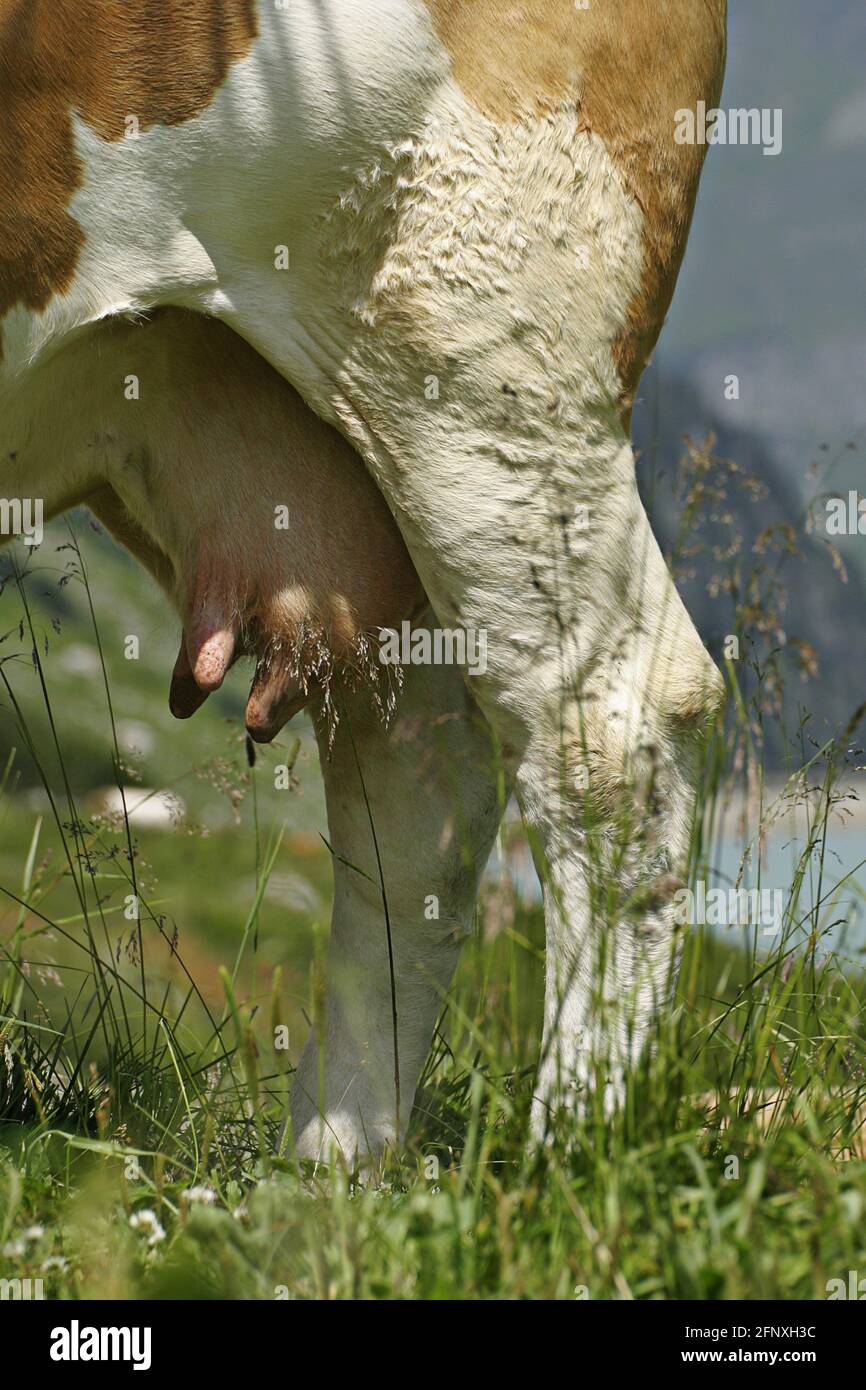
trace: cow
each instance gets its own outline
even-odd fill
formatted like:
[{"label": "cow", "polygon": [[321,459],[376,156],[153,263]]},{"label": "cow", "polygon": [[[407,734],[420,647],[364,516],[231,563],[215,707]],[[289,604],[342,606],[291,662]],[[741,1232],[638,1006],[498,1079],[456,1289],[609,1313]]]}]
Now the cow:
[{"label": "cow", "polygon": [[[614,1108],[669,990],[678,947],[671,901],[686,859],[703,739],[719,708],[724,685],[676,593],[638,494],[629,423],[639,379],[663,324],[683,256],[706,146],[675,140],[678,112],[718,105],[725,59],[726,0],[125,0],[0,0],[0,494],[42,498],[51,515],[86,501],[159,577],[185,624],[170,697],[176,714],[190,714],[244,650],[257,657],[247,722],[265,739],[308,697],[321,704],[323,676],[372,625],[409,617],[486,637],[483,670],[412,662],[404,668],[396,718],[383,718],[365,688],[340,682],[343,718],[319,733],[335,878],[325,1029],[308,1043],[296,1076],[291,1119],[300,1156],[368,1158],[403,1140],[418,1078],[507,798],[516,791],[544,886],[546,949],[544,1032],[533,1103],[532,1133],[543,1139],[554,1113],[579,1111],[594,1085]],[[281,406],[254,408],[259,434],[207,432],[207,389],[133,425],[105,396],[135,374],[140,334],[178,335],[177,354],[206,353],[215,326],[222,372],[232,373],[225,335],[238,344],[238,401],[258,398],[256,363],[288,385]],[[338,553],[351,617],[332,656],[303,664],[305,608],[284,600],[293,585],[316,597],[292,558],[292,525],[277,546],[256,493],[291,507],[321,457],[323,484],[300,555]],[[389,552],[376,583],[362,578],[378,562],[366,524],[340,526],[343,502],[377,516]],[[387,506],[393,533],[365,491],[368,483]],[[163,465],[154,467],[150,430],[162,439]],[[196,526],[198,503],[215,528]],[[177,428],[177,467],[166,465]]]}]

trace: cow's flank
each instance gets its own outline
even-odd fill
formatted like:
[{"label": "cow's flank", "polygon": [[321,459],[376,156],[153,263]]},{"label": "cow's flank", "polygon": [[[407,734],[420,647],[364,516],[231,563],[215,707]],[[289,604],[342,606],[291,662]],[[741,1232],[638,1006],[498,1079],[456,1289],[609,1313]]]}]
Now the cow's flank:
[{"label": "cow's flank", "polygon": [[256,35],[255,0],[194,0],[183,5],[167,0],[0,0],[0,287],[0,321],[17,303],[38,312],[71,283],[85,235],[67,209],[83,173],[74,145],[73,112],[107,142],[157,124],[176,125],[196,116],[211,100],[233,62],[246,55]]},{"label": "cow's flank", "polygon": [[721,92],[725,52],[726,0],[592,0],[585,9],[573,0],[426,0],[439,36],[449,52],[457,82],[469,98],[493,121],[506,122],[551,109],[570,96],[578,99],[582,126],[600,136],[644,215],[642,283],[629,308],[627,327],[614,348],[627,406],[631,402],[641,372],[655,344],[672,297],[694,205],[705,146],[674,143],[675,111],[694,108],[700,98],[715,107]]}]

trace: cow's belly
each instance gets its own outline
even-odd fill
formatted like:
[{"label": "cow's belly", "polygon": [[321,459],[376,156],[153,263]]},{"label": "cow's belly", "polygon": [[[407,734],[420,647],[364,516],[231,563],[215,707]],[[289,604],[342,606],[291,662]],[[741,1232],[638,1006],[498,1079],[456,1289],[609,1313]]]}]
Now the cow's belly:
[{"label": "cow's belly", "polygon": [[73,117],[76,148],[84,175],[68,209],[85,236],[72,283],[40,313],[18,306],[5,317],[2,380],[9,380],[86,325],[107,316],[172,303],[215,314],[242,328],[293,382],[320,401],[326,394],[322,382],[343,347],[320,336],[326,323],[340,336],[323,294],[319,247],[323,220],[350,188],[356,171],[372,169],[423,123],[448,75],[448,65],[422,5],[415,0],[296,0],[278,8],[273,0],[258,5],[258,35],[246,57],[232,64],[225,80],[201,114],[181,124],[144,129],[134,138],[103,140],[79,117]]},{"label": "cow's belly", "polygon": [[[574,109],[499,131],[470,102],[453,78],[451,63],[421,0],[285,0],[262,0],[258,7],[258,36],[199,115],[178,125],[145,128],[135,139],[103,140],[78,117],[73,124],[84,177],[68,208],[85,236],[73,283],[37,315],[18,307],[4,319],[5,376],[100,317],[171,303],[215,314],[239,329],[324,414],[345,424],[334,383],[362,340],[389,316],[437,317],[429,354],[459,326],[468,354],[500,334],[505,301],[516,319],[537,317],[554,285],[563,311],[584,318],[584,357],[596,355],[595,370],[606,371],[596,347],[616,334],[639,275],[640,219],[600,141],[578,132]],[[466,324],[467,290],[472,296],[473,326]]]}]

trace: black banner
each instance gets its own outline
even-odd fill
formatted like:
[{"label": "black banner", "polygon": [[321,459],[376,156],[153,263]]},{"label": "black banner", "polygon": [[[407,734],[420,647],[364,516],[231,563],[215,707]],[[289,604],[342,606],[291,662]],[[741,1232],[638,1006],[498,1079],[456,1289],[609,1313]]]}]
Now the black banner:
[{"label": "black banner", "polygon": [[[827,1302],[688,1303],[684,1302],[576,1302],[533,1309],[529,1304],[510,1308],[498,1345],[504,1350],[513,1346],[514,1316],[523,1324],[523,1335],[537,1335],[549,1326],[581,1341],[569,1344],[575,1367],[588,1355],[615,1376],[621,1370],[661,1371],[682,1368],[698,1375],[710,1367],[760,1367],[773,1371],[803,1366],[822,1373],[848,1366],[859,1355],[863,1332],[863,1311],[841,1296]],[[220,1377],[222,1385],[233,1371],[259,1367],[259,1354],[284,1359],[299,1337],[316,1339],[319,1316],[329,1328],[350,1325],[357,1314],[354,1307],[292,1308],[279,1301],[234,1303],[220,1306],[192,1302],[80,1303],[17,1300],[0,1302],[0,1325],[7,1356],[13,1345],[25,1347],[27,1368],[60,1383],[70,1375],[98,1374],[100,1370],[161,1375],[189,1370]],[[416,1314],[389,1303],[381,1324],[376,1309],[366,1303],[359,1335],[345,1344],[358,1358],[369,1359],[370,1340],[413,1326]],[[480,1367],[489,1372],[490,1340],[479,1323],[470,1339],[462,1331],[457,1352],[461,1364],[476,1346]],[[433,1304],[425,1317],[442,1319],[442,1304]],[[336,1348],[327,1343],[329,1367]]]}]

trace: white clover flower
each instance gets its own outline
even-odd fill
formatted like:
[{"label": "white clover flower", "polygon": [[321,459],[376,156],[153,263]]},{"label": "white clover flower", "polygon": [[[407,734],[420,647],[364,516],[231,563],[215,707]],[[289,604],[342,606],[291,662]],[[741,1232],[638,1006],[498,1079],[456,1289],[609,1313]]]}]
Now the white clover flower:
[{"label": "white clover flower", "polygon": [[16,1239],[6,1243],[3,1247],[2,1253],[5,1257],[14,1258],[22,1258],[26,1253],[26,1246],[23,1240]]},{"label": "white clover flower", "polygon": [[45,1233],[43,1227],[39,1225],[34,1225],[27,1228],[23,1233],[23,1241],[30,1243],[35,1243],[42,1239]]},{"label": "white clover flower", "polygon": [[69,1268],[69,1262],[65,1257],[57,1255],[51,1255],[46,1258],[40,1266],[41,1272],[49,1272],[53,1270],[64,1272]]},{"label": "white clover flower", "polygon": [[181,1201],[190,1205],[197,1203],[205,1205],[211,1205],[215,1203],[217,1199],[217,1195],[214,1189],[203,1185],[199,1185],[182,1191],[180,1195]]},{"label": "white clover flower", "polygon": [[133,1214],[129,1219],[131,1229],[148,1233],[148,1246],[155,1246],[165,1238],[166,1233],[155,1213],[150,1209],[144,1209]]}]

